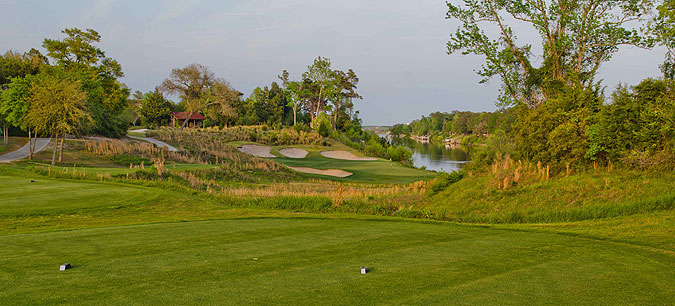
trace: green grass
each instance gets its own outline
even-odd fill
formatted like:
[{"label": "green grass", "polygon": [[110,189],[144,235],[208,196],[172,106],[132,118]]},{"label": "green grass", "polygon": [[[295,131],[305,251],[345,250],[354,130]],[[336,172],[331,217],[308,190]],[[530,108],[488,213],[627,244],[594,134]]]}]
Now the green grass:
[{"label": "green grass", "polygon": [[136,132],[130,131],[126,134],[129,136],[142,137],[146,137],[146,134],[143,132]]},{"label": "green grass", "polygon": [[[364,155],[336,141],[332,141],[332,146],[326,146],[295,145],[289,146],[273,146],[270,152],[278,157],[271,159],[288,166],[297,167],[307,167],[321,169],[338,169],[347,171],[354,174],[345,178],[338,178],[320,175],[306,174],[301,174],[308,177],[348,182],[389,183],[397,184],[410,183],[435,177],[435,173],[403,166],[399,163],[381,159],[374,161],[355,161],[334,159],[325,157],[320,154],[321,151],[340,150],[345,150],[353,153],[358,156]],[[303,149],[308,151],[308,155],[301,159],[289,158],[277,153],[281,149],[290,147]],[[255,144],[251,142],[239,141],[228,143],[238,147],[245,144]]]},{"label": "green grass", "polygon": [[[436,175],[427,171],[405,167],[398,163],[379,159],[375,161],[354,161],[333,159],[324,157],[309,156],[303,159],[296,159],[284,157],[275,158],[274,160],[286,165],[296,167],[308,167],[320,169],[339,169],[354,173],[350,176],[345,178],[331,178],[332,180],[341,181],[381,183],[410,183],[421,180],[433,178]],[[306,176],[321,178],[325,178],[327,176],[311,175]]]},{"label": "green grass", "polygon": [[[0,305],[77,305],[238,304],[349,305],[371,304],[400,305],[533,305],[670,305],[675,303],[675,212],[671,209],[650,210],[653,206],[630,206],[668,195],[661,188],[671,187],[673,174],[643,175],[632,172],[572,176],[500,191],[486,189],[488,178],[472,177],[456,183],[423,205],[424,209],[471,218],[520,214],[533,220],[547,212],[550,216],[580,209],[600,212],[592,220],[538,224],[467,225],[340,213],[328,199],[296,197],[233,200],[173,186],[166,182],[69,180],[41,176],[24,168],[34,164],[24,162],[0,167]],[[359,168],[382,167],[387,161],[363,162],[333,160],[313,155],[306,159],[317,167],[332,167],[331,162]],[[87,174],[106,170],[111,175],[124,173],[130,169],[86,167]],[[176,165],[176,171],[213,167],[206,165]],[[71,271],[58,271],[59,264],[70,262],[74,267]],[[579,206],[558,203],[560,199],[578,199]],[[359,266],[366,265],[371,273],[359,275]],[[375,174],[363,180],[384,179],[384,174]],[[72,171],[72,167],[54,167],[52,171]]]},{"label": "green grass", "polygon": [[429,200],[425,208],[436,213],[441,219],[466,222],[493,223],[538,223],[579,221],[615,217],[674,209],[675,203],[675,174],[667,172],[656,172],[652,173],[622,170],[615,170],[611,172],[604,171],[581,173],[566,177],[561,177],[512,187],[506,190],[496,189],[493,178],[488,175],[481,175],[465,178]]},{"label": "green grass", "polygon": [[[360,304],[473,305],[499,304],[504,305],[553,304],[617,305],[622,304],[665,305],[674,302],[675,263],[673,255],[650,251],[628,245],[552,234],[514,231],[441,224],[344,219],[272,219],[230,220],[157,224],[7,236],[0,237],[0,266],[0,301],[8,305],[32,304],[49,305],[55,304],[86,305],[93,303],[106,305],[211,304],[225,305],[258,304],[356,305]],[[58,271],[59,264],[70,262],[75,268],[65,272]],[[372,271],[366,275],[359,275],[360,265],[365,265]]]}]

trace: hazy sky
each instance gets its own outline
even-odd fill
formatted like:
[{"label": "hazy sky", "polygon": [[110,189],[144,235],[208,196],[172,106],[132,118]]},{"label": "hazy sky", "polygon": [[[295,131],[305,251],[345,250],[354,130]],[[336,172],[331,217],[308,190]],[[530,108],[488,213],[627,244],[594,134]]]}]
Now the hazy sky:
[{"label": "hazy sky", "polygon": [[[210,67],[218,76],[226,79],[237,89],[249,95],[253,88],[270,84],[284,68],[290,71],[292,78],[298,78],[316,56],[330,57],[335,69],[354,69],[360,78],[359,93],[365,98],[357,104],[365,124],[385,125],[413,120],[434,111],[468,110],[475,111],[493,111],[499,85],[497,78],[488,86],[478,84],[478,78],[474,71],[483,62],[477,57],[446,54],[445,44],[456,25],[445,19],[446,7],[444,0],[344,0],[338,1],[316,0],[225,0],[221,1],[191,0],[101,0],[87,1],[65,0],[0,0],[0,53],[10,49],[22,52],[39,47],[44,38],[63,38],[61,30],[68,27],[93,28],[102,35],[101,47],[109,57],[118,59],[126,76],[121,80],[134,90],[150,91],[167,77],[171,69],[197,62]],[[600,77],[604,79],[608,94],[619,82],[634,84],[647,76],[659,77],[658,64],[662,61],[663,52],[624,47],[613,61],[603,66]]]}]

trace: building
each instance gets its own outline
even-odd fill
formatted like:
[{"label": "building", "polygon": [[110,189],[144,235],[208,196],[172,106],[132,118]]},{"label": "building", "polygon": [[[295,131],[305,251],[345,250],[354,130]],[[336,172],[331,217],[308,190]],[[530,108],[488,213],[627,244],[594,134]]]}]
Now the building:
[{"label": "building", "polygon": [[[173,127],[177,127],[181,126],[189,114],[188,112],[171,112],[171,124]],[[201,128],[205,119],[203,115],[199,113],[194,113],[190,118],[186,127],[197,128]]]}]

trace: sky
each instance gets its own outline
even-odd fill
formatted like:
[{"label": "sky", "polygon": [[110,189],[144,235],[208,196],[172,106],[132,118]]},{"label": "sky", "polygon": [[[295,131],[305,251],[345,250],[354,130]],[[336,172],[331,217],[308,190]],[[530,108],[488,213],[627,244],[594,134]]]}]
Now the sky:
[{"label": "sky", "polygon": [[[63,39],[62,29],[74,27],[95,29],[102,37],[99,47],[122,65],[125,76],[121,81],[133,90],[151,91],[167,77],[172,69],[195,63],[206,65],[219,77],[226,79],[236,89],[248,96],[255,87],[269,85],[285,69],[289,71],[292,79],[298,79],[317,56],[330,57],[334,69],[353,69],[360,79],[357,91],[365,98],[355,104],[365,125],[389,125],[408,122],[435,111],[449,112],[453,110],[494,111],[500,80],[494,78],[488,85],[478,84],[479,78],[474,71],[480,67],[482,59],[476,56],[447,55],[445,44],[458,24],[445,19],[447,8],[444,0],[340,0],[225,0],[217,1],[195,0],[94,0],[87,1],[65,0],[0,0],[0,52],[11,50],[23,52],[40,47],[44,38]],[[658,77],[664,51],[657,49],[650,51],[625,46],[609,63],[602,66],[599,76],[608,94],[620,83],[635,84],[647,77]],[[525,32],[519,39],[537,45],[536,34]]]}]

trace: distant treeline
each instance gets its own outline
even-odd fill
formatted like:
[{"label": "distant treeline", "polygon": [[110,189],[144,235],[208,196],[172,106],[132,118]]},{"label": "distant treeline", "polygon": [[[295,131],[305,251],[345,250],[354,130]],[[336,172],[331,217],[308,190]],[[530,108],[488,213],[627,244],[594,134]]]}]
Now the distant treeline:
[{"label": "distant treeline", "polygon": [[501,130],[507,133],[511,133],[512,129],[512,125],[516,118],[514,108],[493,112],[483,112],[479,113],[467,111],[437,112],[432,113],[408,124],[395,124],[389,131],[394,135],[419,136],[429,136],[433,138],[446,138],[455,135],[473,135],[484,137],[498,130]]}]

